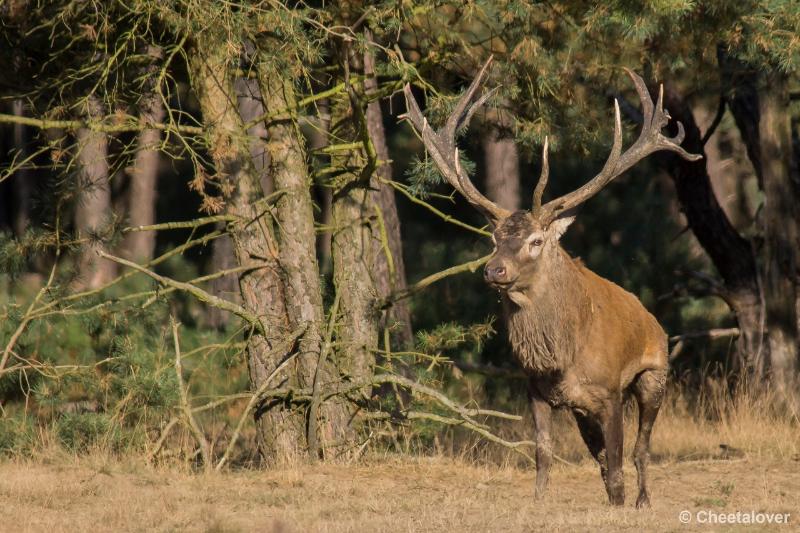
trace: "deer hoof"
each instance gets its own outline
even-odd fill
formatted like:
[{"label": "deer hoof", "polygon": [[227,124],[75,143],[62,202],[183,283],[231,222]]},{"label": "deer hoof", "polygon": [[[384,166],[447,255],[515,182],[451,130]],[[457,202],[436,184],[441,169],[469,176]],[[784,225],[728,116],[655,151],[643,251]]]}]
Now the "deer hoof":
[{"label": "deer hoof", "polygon": [[651,506],[649,497],[646,492],[641,492],[638,497],[636,503],[636,509],[649,509]]}]

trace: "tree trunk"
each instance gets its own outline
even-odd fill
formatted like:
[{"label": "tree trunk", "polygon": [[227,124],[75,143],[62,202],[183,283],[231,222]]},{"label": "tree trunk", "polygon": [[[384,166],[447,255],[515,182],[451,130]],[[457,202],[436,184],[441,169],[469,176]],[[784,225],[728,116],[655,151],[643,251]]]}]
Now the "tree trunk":
[{"label": "tree trunk", "polygon": [[[134,227],[154,224],[156,219],[157,181],[159,169],[161,134],[159,130],[146,128],[139,133],[134,164],[131,173],[131,179],[127,209],[129,225]],[[156,231],[135,231],[127,234],[122,246],[125,256],[134,261],[146,262],[153,258],[155,249]],[[155,87],[147,87],[147,91],[142,96],[139,107],[140,116],[145,123],[156,123],[164,121],[165,111],[162,100]],[[149,46],[148,53],[154,60],[161,56],[161,49]],[[154,64],[149,66],[146,73],[151,79],[155,79],[158,69]]]},{"label": "tree trunk", "polygon": [[[383,121],[383,116],[380,100],[373,100],[367,105],[366,122],[369,137],[375,149],[379,163],[373,181],[371,199],[381,214],[378,222],[382,238],[375,242],[376,249],[372,252],[376,259],[375,282],[379,297],[384,300],[394,292],[406,290],[407,284],[402,246],[401,225],[397,208],[394,188],[388,182],[392,181],[393,175]],[[410,350],[413,346],[413,333],[411,325],[411,316],[408,301],[404,299],[394,303],[385,313],[381,327],[389,329],[393,347],[400,350]],[[368,48],[364,55],[365,87],[367,94],[377,91],[378,83],[374,70],[374,57]]]},{"label": "tree trunk", "polygon": [[[89,239],[81,248],[78,259],[78,279],[75,284],[75,289],[93,289],[101,286],[111,280],[115,274],[115,263],[100,259],[96,252],[99,249],[105,249],[104,245],[94,237],[101,233],[108,223],[108,217],[112,210],[109,180],[108,139],[106,134],[85,128],[77,130],[78,152],[78,189],[75,213],[75,225],[80,238]],[[102,104],[96,96],[90,96],[87,100],[87,119],[92,120],[100,120],[103,116]]]},{"label": "tree trunk", "polygon": [[[249,148],[254,169],[258,176],[265,197],[272,193],[273,187],[267,171],[268,161],[265,145],[266,131],[263,123],[259,122],[248,128]],[[234,82],[234,88],[237,98],[239,113],[243,122],[248,123],[263,115],[264,111],[256,81],[242,78],[237,78]],[[229,269],[233,267],[235,262],[233,250],[233,244],[229,236],[225,235],[214,240],[212,245],[211,268],[213,272]],[[211,282],[211,293],[221,297],[241,304],[241,298],[238,287],[238,279],[236,275],[231,274],[216,279]],[[206,311],[206,321],[209,326],[217,329],[221,329],[227,326],[231,318],[231,314],[212,307]],[[220,224],[217,229],[224,229],[224,225]]]},{"label": "tree trunk", "polygon": [[[317,188],[320,213],[319,222],[324,229],[317,234],[317,254],[319,258],[320,274],[324,277],[330,274],[332,265],[331,254],[332,233],[330,229],[332,222],[332,189],[324,185]],[[309,136],[309,149],[313,152],[324,148],[329,144],[330,116],[330,103],[326,98],[316,103],[318,122],[312,129]],[[329,157],[320,153],[315,156],[312,167],[316,172],[330,163]]]},{"label": "tree trunk", "polygon": [[760,260],[766,315],[764,320],[769,351],[758,371],[761,376],[768,377],[779,389],[783,389],[798,376],[798,314],[797,310],[798,282],[798,247],[800,232],[797,202],[799,189],[793,179],[793,151],[788,89],[786,77],[776,71],[765,74],[745,63],[720,51],[719,59],[724,82],[729,93],[728,99],[730,107],[764,196],[764,203],[757,221],[759,233],[764,237]]},{"label": "tree trunk", "polygon": [[[252,388],[256,390],[289,353],[272,351],[284,342],[290,330],[287,318],[282,284],[279,274],[278,249],[269,215],[264,213],[262,188],[253,166],[243,122],[235,106],[235,95],[223,44],[208,38],[199,41],[190,53],[190,66],[193,84],[209,134],[210,152],[213,156],[218,178],[234,185],[234,192],[226,203],[226,212],[239,218],[230,231],[237,265],[251,268],[238,277],[244,307],[259,316],[267,334],[252,333],[248,341],[248,363]],[[258,407],[255,414],[259,449],[264,460],[271,465],[294,462],[304,455],[304,418],[280,402],[266,402]],[[295,375],[305,375],[302,358],[295,358],[292,365],[280,374],[275,386],[296,385]]]},{"label": "tree trunk", "polygon": [[[325,329],[324,313],[319,269],[317,261],[313,203],[311,193],[313,183],[308,170],[302,135],[296,122],[290,118],[276,117],[268,122],[266,130],[269,141],[266,146],[270,163],[269,172],[274,182],[277,197],[275,203],[280,248],[279,257],[286,301],[286,309],[291,329],[306,327],[298,345],[304,372],[298,376],[302,386],[312,387],[318,371],[322,382],[338,381],[338,372],[327,365],[319,365]],[[318,419],[308,421],[309,452],[314,459],[325,452],[325,447],[335,441],[340,445],[347,445],[349,431],[347,427],[348,416],[345,407],[338,401],[330,400],[323,405]],[[276,69],[270,58],[263,58],[258,71],[261,93],[266,112],[276,112],[297,107],[293,82]]]},{"label": "tree trunk", "polygon": [[[370,377],[374,363],[374,351],[377,347],[379,321],[378,298],[375,275],[377,264],[375,250],[380,238],[376,212],[378,206],[374,203],[368,190],[369,182],[358,170],[365,168],[366,162],[362,150],[337,151],[331,160],[334,167],[347,170],[338,177],[333,196],[333,218],[334,230],[332,246],[334,284],[341,298],[342,320],[337,336],[340,359],[340,368],[355,380],[360,380]],[[333,104],[333,135],[338,142],[351,143],[360,139],[358,119],[350,101],[344,96]]]},{"label": "tree trunk", "polygon": [[511,118],[501,109],[489,111],[486,119],[487,130],[481,139],[484,153],[486,180],[486,191],[487,197],[502,207],[512,211],[517,211],[521,207],[519,157],[512,130],[513,123]]},{"label": "tree trunk", "polygon": [[[695,162],[685,160],[674,154],[665,154],[657,159],[662,162],[674,181],[679,201],[692,231],[710,258],[722,278],[723,286],[717,289],[736,315],[740,333],[738,342],[736,368],[751,376],[756,375],[769,349],[764,337],[764,313],[761,290],[755,258],[751,244],[736,231],[720,206],[711,186],[705,158]],[[665,86],[664,107],[669,110],[673,118],[684,125],[687,134],[682,146],[691,153],[705,155],[701,134],[689,105],[673,86]]]},{"label": "tree trunk", "polygon": [[[744,125],[743,136],[748,146],[748,153],[754,154],[752,161],[763,187],[764,201],[760,222],[764,241],[762,256],[763,281],[766,306],[766,326],[769,345],[769,356],[762,370],[780,388],[784,388],[796,377],[798,360],[798,338],[796,300],[797,294],[797,265],[798,223],[797,194],[791,173],[792,146],[791,139],[791,118],[788,113],[789,101],[786,81],[781,75],[775,74],[768,77],[762,91],[753,96],[758,113],[753,116],[739,116],[736,122],[744,124],[752,117],[757,123]],[[752,131],[748,136],[744,131]]]}]

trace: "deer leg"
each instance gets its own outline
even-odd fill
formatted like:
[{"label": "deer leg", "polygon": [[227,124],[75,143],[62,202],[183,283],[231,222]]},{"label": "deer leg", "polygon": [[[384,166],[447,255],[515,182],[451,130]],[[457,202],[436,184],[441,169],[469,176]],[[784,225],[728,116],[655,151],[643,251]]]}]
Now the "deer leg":
[{"label": "deer leg", "polygon": [[589,450],[592,456],[599,465],[602,479],[604,484],[606,483],[607,473],[607,462],[605,446],[602,429],[596,421],[588,416],[574,410],[574,415],[581,435]]},{"label": "deer leg", "polygon": [[536,444],[536,485],[535,496],[537,500],[543,497],[547,488],[549,476],[549,472],[552,462],[553,451],[550,431],[551,427],[552,409],[550,405],[535,391],[532,384],[529,390],[535,428]]},{"label": "deer leg", "polygon": [[633,391],[638,403],[639,415],[639,425],[637,438],[634,450],[634,462],[637,469],[639,492],[636,502],[636,508],[650,507],[649,492],[647,486],[647,468],[649,460],[650,440],[653,425],[658,413],[663,397],[666,378],[666,370],[648,370],[639,375],[633,387]]},{"label": "deer leg", "polygon": [[612,395],[606,403],[606,409],[604,409],[602,424],[603,434],[606,450],[607,468],[606,487],[610,503],[614,505],[624,505],[624,481],[622,467],[623,449],[622,399],[621,394],[617,393]]}]

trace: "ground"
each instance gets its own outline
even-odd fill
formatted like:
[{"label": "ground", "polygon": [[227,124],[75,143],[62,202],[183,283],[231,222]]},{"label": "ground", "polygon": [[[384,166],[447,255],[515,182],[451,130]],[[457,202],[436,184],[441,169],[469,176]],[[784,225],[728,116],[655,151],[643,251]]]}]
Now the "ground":
[{"label": "ground", "polygon": [[[60,531],[341,532],[497,531],[502,532],[545,531],[739,531],[800,531],[800,462],[794,460],[746,459],[663,462],[651,466],[652,509],[639,511],[633,508],[635,497],[635,469],[626,463],[626,507],[608,507],[599,475],[591,463],[554,466],[549,495],[540,503],[532,498],[533,472],[525,469],[476,465],[445,458],[370,458],[354,465],[303,466],[275,471],[250,470],[209,475],[96,459],[0,463],[0,505],[3,510],[0,531]],[[706,510],[718,513],[737,512],[790,513],[789,526],[696,525],[696,512]],[[682,525],[678,514],[685,509],[692,513],[692,525]]]}]

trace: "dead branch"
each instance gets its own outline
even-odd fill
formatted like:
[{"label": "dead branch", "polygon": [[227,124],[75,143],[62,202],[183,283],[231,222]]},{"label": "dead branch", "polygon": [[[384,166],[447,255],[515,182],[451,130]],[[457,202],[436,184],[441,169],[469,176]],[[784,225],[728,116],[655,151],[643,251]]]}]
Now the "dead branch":
[{"label": "dead branch", "polygon": [[210,472],[212,467],[210,446],[194,416],[189,404],[187,388],[184,383],[182,371],[181,355],[178,332],[178,323],[175,321],[174,316],[170,315],[170,320],[172,328],[175,356],[175,370],[180,397],[180,404],[185,420],[197,442],[203,459],[205,472]]},{"label": "dead branch", "polygon": [[386,298],[381,306],[382,310],[391,305],[391,303],[410,296],[447,277],[468,271],[473,273],[488,261],[491,256],[487,255],[478,259],[448,268],[444,270],[430,275],[415,283],[404,290],[395,293]]}]

